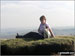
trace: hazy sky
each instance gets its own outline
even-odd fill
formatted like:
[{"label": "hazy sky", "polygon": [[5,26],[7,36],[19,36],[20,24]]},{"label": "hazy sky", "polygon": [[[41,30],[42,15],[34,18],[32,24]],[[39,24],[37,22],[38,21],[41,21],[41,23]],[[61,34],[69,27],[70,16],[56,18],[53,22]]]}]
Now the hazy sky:
[{"label": "hazy sky", "polygon": [[50,27],[59,27],[63,26],[61,27],[66,26],[74,26],[74,1],[1,1],[1,28],[24,28],[31,27],[38,28],[40,24],[40,23],[39,19],[41,15],[45,15],[47,19],[47,23],[48,23]]}]

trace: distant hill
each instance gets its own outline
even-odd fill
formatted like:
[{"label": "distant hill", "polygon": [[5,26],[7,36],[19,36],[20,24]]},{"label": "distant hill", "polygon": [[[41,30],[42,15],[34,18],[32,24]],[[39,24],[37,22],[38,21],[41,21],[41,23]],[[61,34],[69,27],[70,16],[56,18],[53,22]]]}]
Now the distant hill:
[{"label": "distant hill", "polygon": [[[37,29],[33,28],[25,29],[27,28],[23,29],[25,28],[18,29],[12,28],[14,29],[2,29],[0,34],[0,38],[1,38],[5,39],[4,38],[8,39],[15,38],[15,37],[17,34],[18,32],[20,35],[24,35],[32,31],[34,32],[38,32]],[[75,29],[72,27],[62,27],[58,28],[52,28],[53,32],[56,36],[60,35],[63,36],[61,35],[66,36],[64,35],[69,36],[74,36],[75,34]]]}]

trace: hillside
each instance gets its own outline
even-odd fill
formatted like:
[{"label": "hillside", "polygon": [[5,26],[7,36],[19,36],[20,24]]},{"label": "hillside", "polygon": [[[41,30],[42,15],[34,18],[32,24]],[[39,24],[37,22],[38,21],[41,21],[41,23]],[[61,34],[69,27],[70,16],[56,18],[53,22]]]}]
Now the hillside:
[{"label": "hillside", "polygon": [[4,55],[20,55],[18,54],[23,55],[26,54],[24,55],[33,54],[39,54],[37,55],[42,54],[48,54],[46,55],[51,54],[58,54],[58,52],[69,51],[74,51],[74,44],[75,36],[55,36],[55,38],[49,38],[37,40],[32,39],[28,38],[22,38],[24,39],[19,38],[15,39],[3,40],[1,40],[1,45],[0,43],[1,47],[1,54]]}]

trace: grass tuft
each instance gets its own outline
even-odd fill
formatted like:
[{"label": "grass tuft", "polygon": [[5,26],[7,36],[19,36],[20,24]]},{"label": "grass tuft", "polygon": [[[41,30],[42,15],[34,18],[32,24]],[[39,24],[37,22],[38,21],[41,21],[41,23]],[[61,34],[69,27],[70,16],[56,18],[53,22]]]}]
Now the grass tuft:
[{"label": "grass tuft", "polygon": [[9,56],[9,54],[13,55],[12,54],[14,55],[18,54],[16,55],[23,54],[49,54],[56,53],[62,51],[74,51],[74,44],[75,36],[57,36],[54,38],[48,38],[39,40],[31,39],[25,38],[27,39],[16,38],[18,39],[1,40],[1,45],[0,43],[1,47],[1,54],[5,55],[8,54]]}]

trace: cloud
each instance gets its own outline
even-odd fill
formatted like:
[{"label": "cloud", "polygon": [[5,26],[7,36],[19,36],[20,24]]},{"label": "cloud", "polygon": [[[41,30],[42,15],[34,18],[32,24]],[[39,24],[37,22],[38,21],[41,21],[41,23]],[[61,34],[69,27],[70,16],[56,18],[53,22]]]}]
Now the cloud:
[{"label": "cloud", "polygon": [[41,15],[45,15],[46,16],[48,21],[47,21],[51,27],[57,26],[55,27],[60,26],[73,26],[74,24],[74,5],[73,1],[2,1],[1,4],[1,18],[2,22],[1,20],[2,26],[0,27],[5,28],[11,28],[15,27],[13,28],[25,27],[23,28],[30,27],[38,27],[40,23],[39,18]]},{"label": "cloud", "polygon": [[[59,7],[67,8],[71,8],[71,10],[74,6],[74,1],[5,1],[1,4],[3,5],[4,3],[4,6],[9,6],[7,5],[12,6],[16,5],[14,6],[19,5],[19,6],[22,5],[20,6],[30,5],[34,6],[35,4],[35,7],[38,7],[42,9],[49,9]],[[45,5],[44,6],[44,4],[45,4]]]}]

